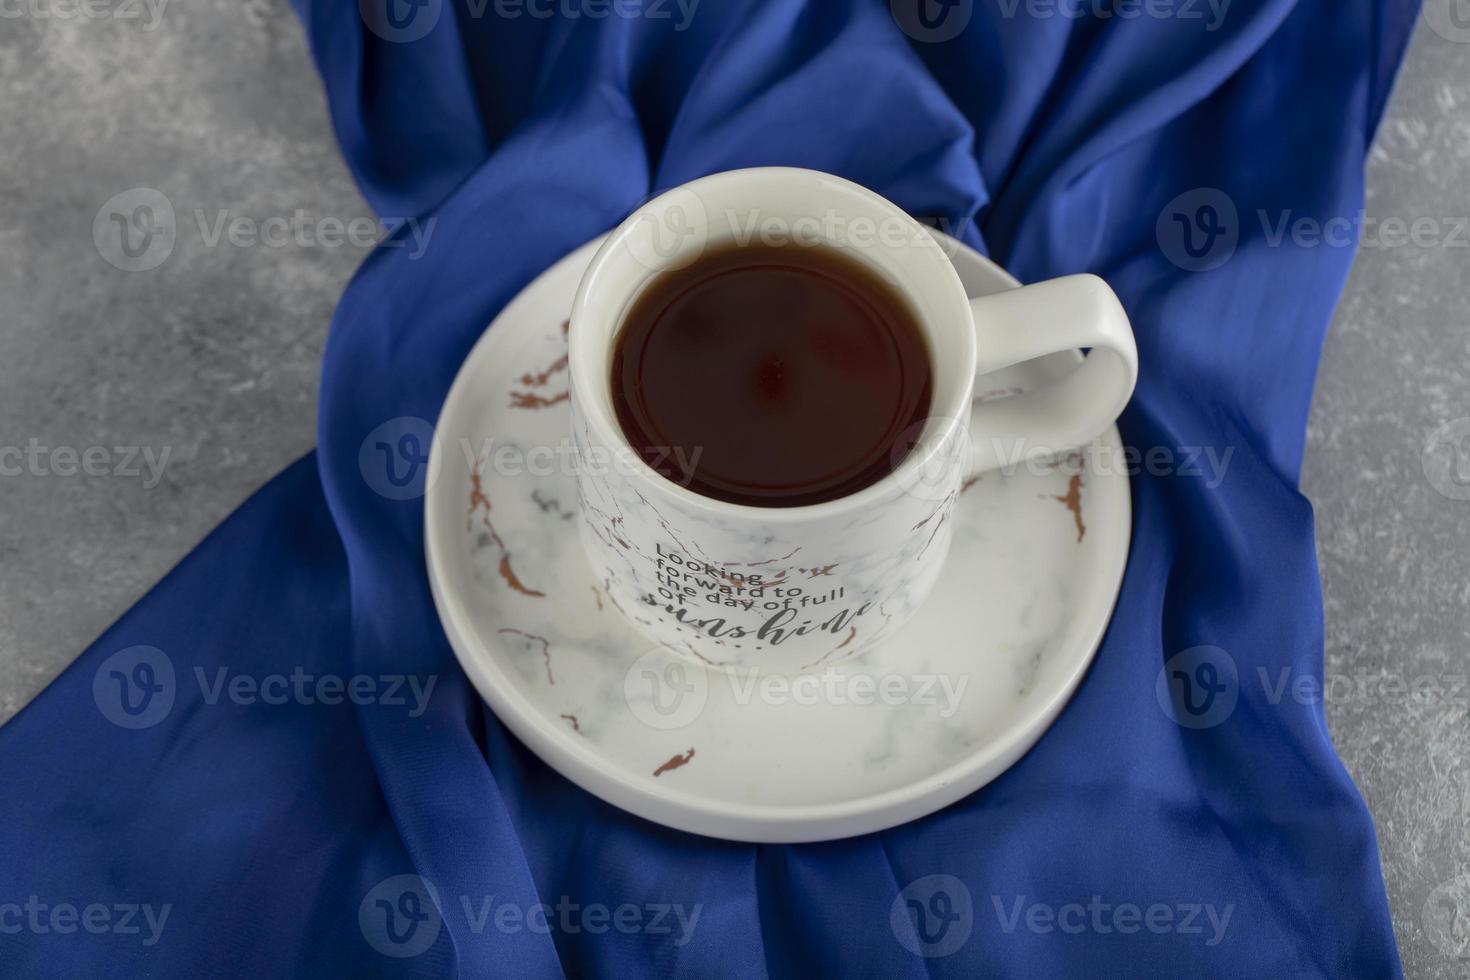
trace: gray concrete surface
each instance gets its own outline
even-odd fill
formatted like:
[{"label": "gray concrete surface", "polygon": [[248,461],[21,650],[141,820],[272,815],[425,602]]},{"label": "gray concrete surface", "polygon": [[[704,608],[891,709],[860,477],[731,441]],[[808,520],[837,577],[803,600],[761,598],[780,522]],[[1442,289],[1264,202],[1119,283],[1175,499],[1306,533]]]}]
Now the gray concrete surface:
[{"label": "gray concrete surface", "polygon": [[[1470,476],[1470,404],[1470,188],[1470,43],[1454,43],[1421,22],[1369,162],[1367,213],[1382,222],[1380,232],[1367,234],[1327,340],[1313,405],[1303,486],[1316,507],[1326,629],[1326,704],[1330,733],[1375,817],[1396,932],[1407,977],[1445,980],[1470,978],[1470,500],[1444,496],[1435,485],[1467,498],[1470,492],[1445,481],[1450,462]],[[1396,217],[1409,222],[1429,218],[1438,230],[1420,240],[1432,244],[1394,247],[1387,220]],[[1451,445],[1435,433],[1456,420]]]},{"label": "gray concrete surface", "polygon": [[[38,3],[8,5],[0,34],[0,443],[27,451],[43,474],[0,477],[0,722],[13,714],[255,488],[313,445],[318,364],[331,310],[367,246],[298,240],[280,247],[208,241],[221,209],[255,224],[305,211],[307,220],[368,218],[331,138],[320,88],[285,0],[184,0],[131,7],[112,1],[102,20],[37,16]],[[1370,166],[1369,215],[1440,221],[1436,245],[1363,249],[1329,339],[1313,411],[1305,486],[1317,504],[1327,627],[1327,711],[1332,735],[1375,815],[1404,966],[1409,977],[1442,980],[1469,976],[1470,890],[1470,730],[1465,681],[1470,672],[1470,505],[1446,475],[1470,474],[1470,431],[1440,427],[1470,415],[1470,249],[1453,246],[1453,219],[1470,211],[1470,48],[1422,25]],[[93,219],[112,194],[153,187],[175,208],[178,235],[159,268],[142,275],[99,261]],[[112,254],[120,265],[152,261],[160,244],[136,258]],[[127,209],[159,202],[132,196]]]}]

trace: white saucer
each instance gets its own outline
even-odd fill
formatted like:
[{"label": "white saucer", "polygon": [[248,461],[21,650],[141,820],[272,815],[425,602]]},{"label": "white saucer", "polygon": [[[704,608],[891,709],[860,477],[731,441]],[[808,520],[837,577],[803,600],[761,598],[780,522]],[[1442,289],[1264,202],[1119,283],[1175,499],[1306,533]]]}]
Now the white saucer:
[{"label": "white saucer", "polygon": [[[1127,476],[1121,466],[1036,470],[986,475],[962,494],[945,575],[922,609],[895,639],[803,681],[711,671],[651,645],[614,609],[580,549],[566,391],[564,324],[580,277],[601,239],[560,260],[507,306],[467,357],[445,402],[433,444],[425,517],[428,571],[442,624],[466,674],[506,726],[555,770],[608,802],[661,824],[714,837],[757,842],[820,841],[884,829],[933,812],[987,784],[1026,752],[1060,713],[1091,661],[1107,626],[1127,560],[1131,516]],[[973,250],[946,239],[971,296],[1013,288],[1016,280]],[[983,380],[990,391],[1025,390],[1069,369],[1079,356],[1068,353]],[[1095,444],[1088,460],[1122,458],[1118,433],[1113,429]]]}]

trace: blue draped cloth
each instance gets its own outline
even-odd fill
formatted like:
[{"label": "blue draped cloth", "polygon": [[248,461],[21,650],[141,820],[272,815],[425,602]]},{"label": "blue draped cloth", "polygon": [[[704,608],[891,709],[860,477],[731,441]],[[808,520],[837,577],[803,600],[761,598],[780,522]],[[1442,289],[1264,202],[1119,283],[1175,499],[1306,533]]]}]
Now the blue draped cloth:
[{"label": "blue draped cloth", "polygon": [[[1311,506],[1297,488],[1314,367],[1354,249],[1278,232],[1283,223],[1358,215],[1365,156],[1417,9],[1407,0],[1173,0],[1163,3],[985,0],[863,0],[673,3],[526,2],[297,0],[343,152],[366,198],[384,219],[434,220],[426,251],[382,246],[363,263],[337,308],[323,366],[318,450],[268,483],[0,732],[0,968],[4,976],[379,976],[1383,977],[1400,975],[1370,816],[1329,741],[1320,699],[1280,696],[1279,677],[1321,679],[1323,634]],[[612,226],[653,192],[713,171],[770,163],[823,169],[859,181],[983,250],[1024,281],[1089,270],[1112,282],[1135,323],[1143,373],[1120,429],[1131,448],[1231,453],[1221,481],[1142,464],[1135,478],[1132,554],[1112,626],[1089,674],[1053,729],[1006,775],[942,812],[881,834],[809,846],[753,846],[676,833],[620,812],[557,776],[506,732],[461,675],[432,606],[423,563],[422,500],[375,493],[358,466],[363,438],[391,418],[434,419],[462,359],[501,307],[553,260]],[[438,678],[422,714],[383,704],[264,703],[219,693],[217,678],[291,675]],[[909,899],[931,920],[918,941],[890,916]],[[586,910],[637,907],[638,928],[613,928]],[[953,951],[925,943],[949,920],[968,933]],[[1201,694],[1231,699],[1227,718],[1195,718]],[[496,922],[504,904],[529,918]]]}]

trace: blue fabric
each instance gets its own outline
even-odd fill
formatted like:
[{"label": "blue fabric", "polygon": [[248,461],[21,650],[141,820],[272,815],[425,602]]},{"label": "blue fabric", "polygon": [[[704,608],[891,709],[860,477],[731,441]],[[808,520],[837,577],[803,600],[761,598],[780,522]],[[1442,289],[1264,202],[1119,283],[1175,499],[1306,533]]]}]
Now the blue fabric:
[{"label": "blue fabric", "polygon": [[[1087,16],[1028,16],[1026,1],[957,3],[969,26],[943,43],[908,38],[880,0],[713,2],[664,17],[497,17],[495,4],[426,3],[434,27],[420,40],[391,42],[370,31],[351,0],[298,0],[344,153],[368,201],[386,218],[436,218],[428,251],[376,249],[345,292],[333,323],[323,374],[318,450],[263,488],[0,733],[0,972],[7,976],[813,976],[1380,977],[1400,974],[1369,814],[1330,744],[1319,702],[1272,695],[1258,673],[1322,676],[1322,618],[1310,506],[1296,488],[1315,361],[1353,249],[1271,241],[1277,218],[1353,216],[1362,204],[1363,160],[1415,13],[1413,0],[1240,0],[1204,19],[1097,15],[1126,5],[1086,4]],[[1133,480],[1135,529],[1129,570],[1106,643],[1070,706],[1033,751],[996,782],[936,815],[882,834],[819,845],[751,846],[681,835],[624,814],[559,778],[504,731],[461,676],[431,604],[422,558],[421,499],[390,500],[367,486],[357,459],[365,435],[395,416],[434,418],[462,358],[499,309],[550,262],[611,226],[653,191],[717,170],[764,163],[812,166],[858,180],[981,247],[1024,281],[1089,270],[1113,283],[1137,327],[1143,375],[1121,427],[1129,446],[1233,450],[1224,481],[1142,472]],[[242,674],[438,675],[429,707],[208,704],[193,675]],[[458,897],[517,905],[661,903],[701,908],[688,942],[673,934],[472,928]],[[950,956],[921,959],[899,943],[888,916],[901,887],[935,873],[959,878],[973,901],[972,935]],[[370,945],[357,913],[375,885],[401,873],[431,881],[444,911],[433,945],[414,956],[389,958]],[[1232,910],[1224,934],[1139,930],[1030,928],[1014,909],[1094,901]],[[1176,725],[1155,695],[1164,663],[1202,644],[1224,650],[1235,669],[1235,711],[1213,728]],[[1181,193],[1216,187],[1238,207],[1236,252],[1219,268],[1196,272],[1161,214]],[[170,905],[159,936],[61,931],[5,906],[37,902]],[[112,681],[165,683],[138,668],[136,645],[158,648],[176,673],[171,708],[152,727],[126,728],[99,709]],[[1180,231],[1208,232],[1212,212],[1185,197]],[[1191,660],[1179,676],[1218,682],[1213,675]]]}]

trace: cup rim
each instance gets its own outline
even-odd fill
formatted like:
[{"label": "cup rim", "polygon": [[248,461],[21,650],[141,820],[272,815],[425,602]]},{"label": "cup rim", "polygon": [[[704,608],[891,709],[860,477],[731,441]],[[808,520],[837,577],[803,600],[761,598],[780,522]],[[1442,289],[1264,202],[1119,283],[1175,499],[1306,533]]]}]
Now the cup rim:
[{"label": "cup rim", "polygon": [[[969,297],[942,247],[927,228],[894,203],[863,186],[833,174],[805,168],[772,166],[721,171],[666,189],[636,208],[610,233],[594,255],[577,288],[569,320],[569,362],[573,405],[604,444],[625,452],[632,477],[683,504],[711,514],[755,520],[771,524],[801,522],[841,516],[904,493],[904,479],[942,453],[956,427],[967,422],[974,380],[975,334],[969,312]],[[700,494],[656,472],[632,447],[609,410],[611,402],[611,378],[585,362],[588,356],[576,342],[577,325],[585,319],[599,276],[611,255],[623,244],[644,216],[675,195],[726,187],[730,184],[764,180],[803,181],[819,190],[853,193],[896,217],[912,222],[919,240],[944,267],[946,285],[957,310],[968,367],[951,406],[932,404],[919,440],[902,462],[879,480],[855,492],[823,502],[790,506],[764,506],[726,501]],[[588,383],[600,385],[606,397],[577,398],[577,386]],[[930,431],[937,421],[942,429]]]}]

